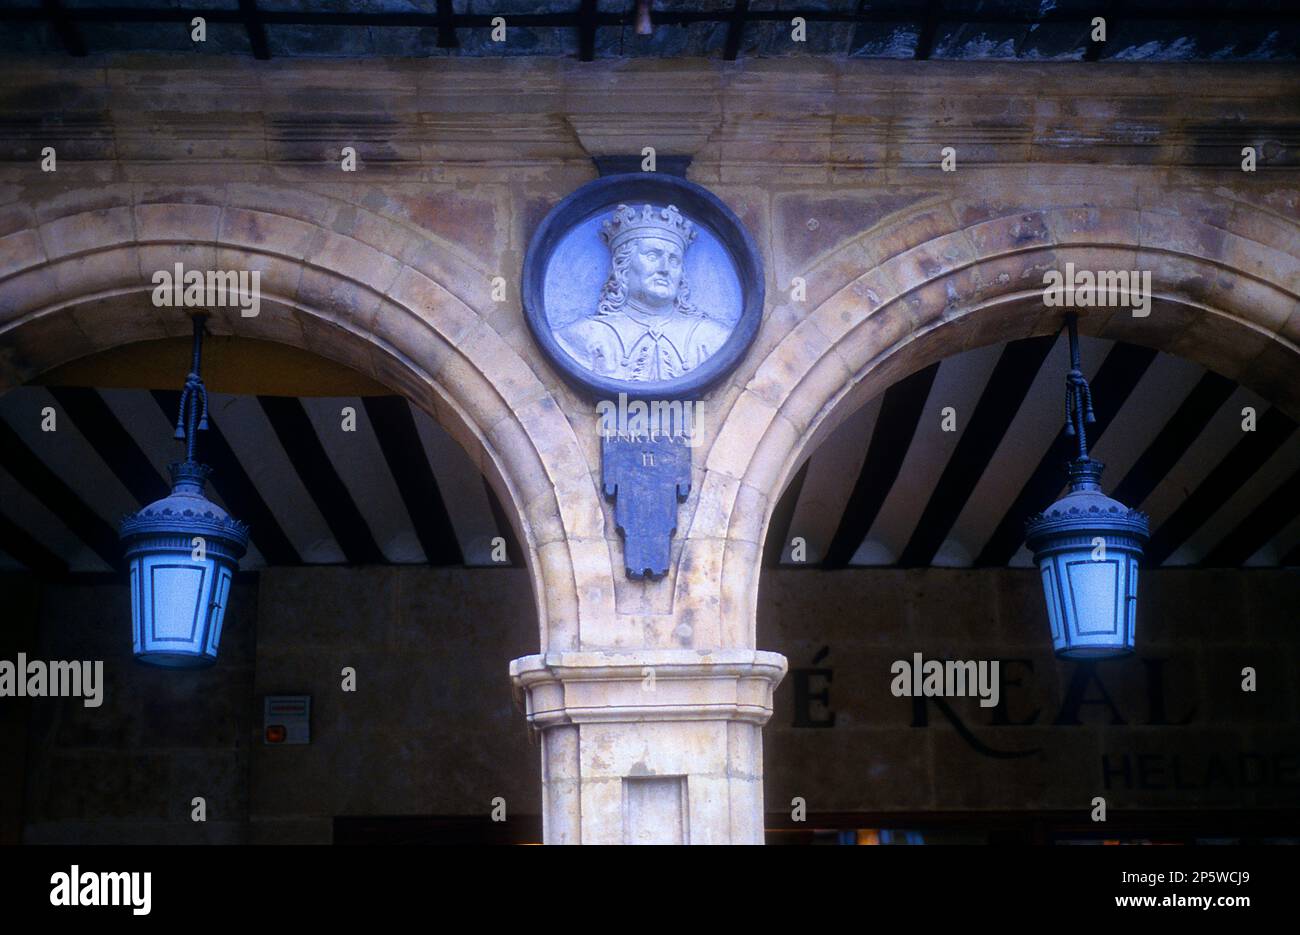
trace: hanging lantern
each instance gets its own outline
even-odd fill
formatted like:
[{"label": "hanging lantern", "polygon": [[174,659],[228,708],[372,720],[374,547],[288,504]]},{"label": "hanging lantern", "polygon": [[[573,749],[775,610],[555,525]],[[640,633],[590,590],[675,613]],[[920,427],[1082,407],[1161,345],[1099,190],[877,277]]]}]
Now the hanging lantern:
[{"label": "hanging lantern", "polygon": [[1149,532],[1147,516],[1120,503],[1101,492],[1100,479],[1104,464],[1088,456],[1085,424],[1095,422],[1089,385],[1081,370],[1076,317],[1072,313],[1067,318],[1072,366],[1067,375],[1066,434],[1078,438],[1078,457],[1068,464],[1070,489],[1061,499],[1028,520],[1026,541],[1040,570],[1055,653],[1067,658],[1100,658],[1126,655],[1134,651],[1138,566]]},{"label": "hanging lantern", "polygon": [[226,607],[233,577],[249,540],[247,527],[203,495],[210,468],[196,460],[196,433],[207,428],[207,393],[199,374],[204,318],[194,317],[193,364],[182,393],[175,437],[186,441],[186,460],[171,464],[172,493],[122,520],[119,530],[129,565],[132,610],[134,654],[139,661],[164,667],[185,668],[208,666],[216,661]]}]

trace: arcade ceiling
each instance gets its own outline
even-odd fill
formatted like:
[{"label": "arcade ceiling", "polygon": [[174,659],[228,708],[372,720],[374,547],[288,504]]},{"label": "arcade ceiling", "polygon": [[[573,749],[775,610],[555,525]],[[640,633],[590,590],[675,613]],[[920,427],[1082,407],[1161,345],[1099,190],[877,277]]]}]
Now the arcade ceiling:
[{"label": "arcade ceiling", "polygon": [[[1067,359],[1064,338],[1047,336],[983,347],[940,361],[896,383],[851,416],[810,455],[790,484],[769,526],[767,561],[793,567],[1030,567],[1022,536],[1025,518],[1062,493],[1069,440],[1061,432],[1061,375]],[[309,371],[258,387],[214,385],[206,447],[216,470],[210,486],[215,499],[254,526],[245,568],[306,564],[408,564],[510,566],[493,560],[493,538],[502,537],[509,557],[520,555],[499,502],[461,448],[425,413],[369,382],[339,382],[327,385]],[[1083,338],[1083,359],[1095,395],[1094,456],[1106,462],[1105,488],[1150,514],[1153,533],[1146,560],[1151,567],[1272,567],[1300,565],[1300,433],[1294,420],[1237,383],[1180,358],[1121,342]],[[178,393],[135,366],[134,378],[92,359],[57,370],[0,398],[0,567],[50,573],[110,571],[120,559],[115,522],[165,492],[166,465],[180,450],[171,437]],[[43,433],[32,415],[49,406],[59,415],[59,431]],[[345,408],[355,412],[355,431],[342,431]],[[794,538],[803,539],[802,562],[791,551]],[[1256,430],[1241,431],[1248,408]],[[221,374],[220,345],[210,370]],[[328,395],[306,391],[308,380]]]}]

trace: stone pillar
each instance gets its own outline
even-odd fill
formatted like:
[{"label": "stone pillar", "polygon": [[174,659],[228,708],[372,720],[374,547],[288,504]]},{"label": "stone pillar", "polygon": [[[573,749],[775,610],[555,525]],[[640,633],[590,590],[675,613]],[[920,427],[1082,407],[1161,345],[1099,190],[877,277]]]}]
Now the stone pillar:
[{"label": "stone pillar", "polygon": [[595,843],[763,844],[762,749],[761,727],[771,715],[773,691],[786,671],[786,658],[776,653],[748,650],[645,650],[622,652],[562,652],[522,657],[511,662],[511,678],[525,701],[527,720],[541,735],[545,843]]}]

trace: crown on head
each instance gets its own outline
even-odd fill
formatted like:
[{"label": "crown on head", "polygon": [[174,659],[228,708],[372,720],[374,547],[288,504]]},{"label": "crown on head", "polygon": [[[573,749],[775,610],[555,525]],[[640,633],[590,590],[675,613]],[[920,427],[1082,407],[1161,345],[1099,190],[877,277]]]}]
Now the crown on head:
[{"label": "crown on head", "polygon": [[675,241],[684,254],[687,247],[698,236],[694,224],[683,216],[675,206],[658,207],[645,204],[640,209],[620,203],[608,220],[602,224],[600,235],[612,252],[622,244],[633,238],[651,236],[662,237]]}]

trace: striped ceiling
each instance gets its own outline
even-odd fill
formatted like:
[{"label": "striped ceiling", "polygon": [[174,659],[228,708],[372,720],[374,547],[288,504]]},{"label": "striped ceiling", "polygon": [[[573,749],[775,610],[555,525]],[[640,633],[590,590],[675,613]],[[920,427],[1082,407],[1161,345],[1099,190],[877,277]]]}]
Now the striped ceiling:
[{"label": "striped ceiling", "polygon": [[[209,430],[200,435],[200,457],[214,468],[207,494],[251,527],[251,545],[240,566],[248,570],[269,565],[408,563],[442,565],[493,565],[492,538],[502,536],[511,562],[520,558],[513,535],[489,486],[455,441],[427,415],[395,396],[297,398],[209,393]],[[0,568],[26,567],[50,573],[110,571],[121,566],[115,526],[121,516],[167,494],[167,463],[179,459],[181,447],[172,437],[179,392],[28,385],[0,396]],[[54,410],[56,430],[42,431],[43,410]],[[345,407],[355,411],[355,431],[343,431]]]},{"label": "striped ceiling", "polygon": [[[1064,436],[1064,375],[1069,362],[1065,335],[1016,341],[969,351],[914,373],[854,413],[809,457],[787,489],[769,528],[768,560],[792,565],[792,539],[804,539],[807,563],[832,568],[849,566],[946,567],[1028,566],[1031,562],[1023,537],[1025,519],[1065,492],[1064,467],[1076,442]],[[1092,385],[1096,422],[1088,432],[1093,455],[1107,464],[1102,487],[1115,498],[1150,515],[1152,535],[1146,554],[1149,565],[1250,567],[1300,564],[1300,434],[1294,421],[1250,391],[1191,362],[1142,347],[1082,337],[1083,368]],[[1256,410],[1256,431],[1243,431],[1243,408]],[[955,431],[943,431],[944,407],[955,409]]]},{"label": "striped ceiling", "polygon": [[[1060,496],[1071,443],[1062,434],[1066,345],[1064,336],[1028,339],[969,351],[912,374],[847,418],[800,468],[771,520],[768,562],[792,563],[791,540],[804,539],[807,563],[832,568],[854,566],[1027,566],[1023,520]],[[455,442],[426,414],[395,396],[304,397],[211,393],[210,430],[201,437],[202,457],[215,468],[208,493],[253,529],[246,570],[270,565],[410,563],[492,565],[492,539],[501,535],[513,563],[520,556],[508,523],[486,481]],[[1151,515],[1150,564],[1173,566],[1300,566],[1300,434],[1294,421],[1245,388],[1197,365],[1150,349],[1084,337],[1081,350],[1094,395],[1093,454],[1107,464],[1104,486],[1112,496]],[[0,396],[0,568],[103,573],[121,566],[115,525],[121,516],[166,494],[166,465],[180,454],[172,435],[177,391],[28,385]],[[1256,410],[1256,431],[1242,431],[1244,407]],[[342,431],[344,408],[356,410],[355,432]],[[56,413],[56,431],[41,430],[46,408]],[[955,431],[944,431],[944,408],[954,409]]]}]

